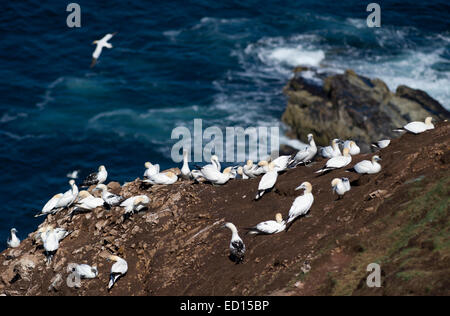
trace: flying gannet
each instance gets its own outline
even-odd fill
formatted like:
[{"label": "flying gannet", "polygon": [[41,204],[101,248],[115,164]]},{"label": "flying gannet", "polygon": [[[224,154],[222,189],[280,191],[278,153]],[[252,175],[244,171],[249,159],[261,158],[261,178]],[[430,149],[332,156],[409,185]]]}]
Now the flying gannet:
[{"label": "flying gannet", "polygon": [[330,158],[337,157],[342,155],[339,146],[340,139],[333,139],[331,145],[331,146],[322,147],[320,153],[322,157],[326,158]]},{"label": "flying gannet", "polygon": [[244,259],[245,251],[246,250],[245,245],[240,237],[239,237],[237,229],[235,225],[231,223],[226,223],[223,227],[230,229],[232,233],[232,235],[229,248],[230,248],[230,259],[236,263],[237,264],[242,263]]},{"label": "flying gannet", "polygon": [[123,200],[123,197],[110,192],[108,190],[107,186],[103,184],[98,184],[94,190],[94,191],[98,191],[97,190],[101,191],[101,195],[103,200],[106,204],[105,206],[108,208],[119,205]]},{"label": "flying gannet", "polygon": [[94,185],[96,185],[104,183],[106,181],[108,174],[106,169],[103,165],[99,167],[98,172],[95,173],[91,173],[84,181],[82,187],[85,188]]},{"label": "flying gannet", "polygon": [[72,179],[77,179],[79,174],[80,170],[76,170],[72,171],[73,172],[67,174],[66,177]]},{"label": "flying gannet", "polygon": [[144,173],[144,179],[149,179],[150,177],[155,175],[159,173],[160,172],[160,168],[159,164],[153,165],[152,163],[148,162],[146,162],[145,165],[146,170]]},{"label": "flying gannet", "polygon": [[308,145],[303,149],[297,152],[297,153],[294,157],[289,163],[289,167],[295,167],[302,163],[306,164],[307,163],[311,162],[317,153],[317,147],[314,140],[313,134],[308,134],[307,137],[308,137],[309,145]]},{"label": "flying gannet", "polygon": [[432,117],[427,117],[424,122],[420,122],[416,121],[406,124],[403,128],[394,130],[394,131],[399,132],[407,131],[408,132],[415,134],[419,134],[428,130],[433,129],[434,129],[434,125],[432,123]]},{"label": "flying gannet", "polygon": [[225,168],[223,172],[221,172],[218,170],[214,168],[209,165],[208,165],[204,167],[200,167],[200,171],[203,177],[208,181],[215,185],[222,185],[227,183],[233,176],[231,167]]},{"label": "flying gannet", "polygon": [[92,44],[96,44],[97,45],[92,55],[93,58],[92,59],[91,68],[95,66],[97,62],[98,58],[99,58],[103,48],[105,47],[109,49],[113,48],[112,44],[108,43],[108,42],[113,36],[117,34],[117,32],[114,33],[110,34],[106,34],[102,39],[94,41]]},{"label": "flying gannet", "polygon": [[97,277],[98,275],[98,269],[96,266],[92,266],[85,264],[77,264],[73,269],[72,271],[76,273],[81,279],[93,279]]},{"label": "flying gannet", "polygon": [[372,157],[371,161],[367,160],[364,160],[356,164],[353,168],[353,170],[360,174],[373,174],[377,173],[382,170],[381,169],[381,165],[377,162],[382,160],[381,159],[381,158],[376,155]]},{"label": "flying gannet", "polygon": [[275,234],[285,230],[286,226],[286,222],[283,220],[282,215],[281,213],[277,213],[275,219],[276,217],[276,221],[272,220],[262,222],[253,227],[249,228],[247,228],[248,232],[248,234],[264,234],[266,235]]},{"label": "flying gannet", "polygon": [[258,188],[258,192],[255,198],[255,200],[259,200],[264,194],[266,192],[271,190],[274,186],[276,182],[278,177],[278,173],[275,169],[274,163],[272,161],[268,166],[268,171],[261,179]]},{"label": "flying gannet", "polygon": [[112,255],[108,257],[108,259],[116,262],[112,265],[110,273],[110,280],[108,286],[108,290],[111,290],[114,285],[117,281],[120,278],[126,274],[128,270],[128,266],[127,262],[123,259],[117,256]]},{"label": "flying gannet", "polygon": [[312,185],[308,182],[303,182],[300,186],[295,189],[296,190],[304,189],[304,194],[296,198],[293,203],[289,211],[287,223],[288,224],[290,223],[300,216],[306,215],[310,209],[314,201],[314,198],[312,192]]},{"label": "flying gannet", "polygon": [[333,193],[334,191],[338,196],[340,200],[344,195],[346,192],[350,191],[350,182],[348,178],[336,178],[332,180],[331,185],[333,189]]},{"label": "flying gannet", "polygon": [[15,248],[19,247],[21,241],[20,240],[16,235],[17,231],[15,228],[12,228],[10,232],[10,237],[8,237],[7,242],[7,246],[10,248]]},{"label": "flying gannet", "polygon": [[147,179],[143,181],[145,183],[155,185],[169,185],[177,182],[178,178],[173,172],[169,171],[167,172],[158,173],[156,174],[151,176]]},{"label": "flying gannet", "polygon": [[360,154],[360,148],[355,142],[351,140],[348,140],[343,143],[343,148],[349,148],[349,154],[353,156],[353,155],[357,155]]},{"label": "flying gannet", "polygon": [[351,155],[349,155],[349,148],[344,148],[342,156],[339,156],[331,158],[327,161],[325,167],[317,171],[316,172],[316,173],[327,172],[331,170],[342,168],[346,166],[351,163],[352,159]]},{"label": "flying gannet", "polygon": [[383,139],[385,140],[381,140],[375,143],[372,143],[371,146],[377,148],[382,149],[388,147],[391,141],[388,139]]},{"label": "flying gannet", "polygon": [[138,195],[140,196],[135,196],[128,199],[121,203],[120,206],[125,208],[125,215],[130,215],[140,211],[141,210],[145,208],[149,204],[150,200],[148,196],[144,195]]}]

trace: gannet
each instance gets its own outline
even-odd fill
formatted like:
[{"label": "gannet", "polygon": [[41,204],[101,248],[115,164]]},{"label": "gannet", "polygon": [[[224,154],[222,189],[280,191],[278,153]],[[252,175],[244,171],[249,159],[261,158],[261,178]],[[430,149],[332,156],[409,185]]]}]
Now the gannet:
[{"label": "gannet", "polygon": [[303,149],[297,152],[297,153],[294,157],[289,163],[289,167],[295,167],[300,164],[303,163],[305,164],[311,162],[317,153],[317,147],[314,140],[313,134],[308,134],[307,137],[308,137],[309,145],[308,145]]},{"label": "gannet", "polygon": [[238,264],[242,262],[244,260],[245,250],[245,246],[241,238],[239,237],[237,229],[235,225],[231,223],[226,223],[223,227],[230,229],[232,233],[232,235],[230,243],[230,259],[231,259]]},{"label": "gannet", "polygon": [[349,154],[352,155],[356,155],[360,154],[360,148],[355,142],[351,140],[348,140],[343,143],[343,148],[349,148]]},{"label": "gannet", "polygon": [[245,180],[249,179],[249,177],[245,172],[244,174],[243,167],[239,166],[237,170],[237,172],[241,177],[241,178]]},{"label": "gannet", "polygon": [[377,162],[382,160],[381,159],[378,155],[376,155],[372,157],[371,161],[367,160],[364,160],[358,163],[353,167],[354,171],[355,171],[360,174],[373,174],[378,173],[381,169],[381,165]]},{"label": "gannet", "polygon": [[103,48],[105,47],[109,49],[111,49],[113,46],[109,43],[108,42],[113,36],[117,34],[117,32],[110,34],[106,34],[102,39],[94,41],[92,44],[96,44],[97,45],[92,55],[92,62],[90,68],[94,67],[97,62],[98,58],[99,58]]},{"label": "gannet", "polygon": [[219,171],[221,171],[221,165],[218,156],[214,155],[212,155],[211,158],[211,164],[208,164],[200,168],[201,169],[207,168],[211,168],[215,169]]},{"label": "gannet", "polygon": [[333,139],[331,145],[331,146],[322,147],[320,153],[322,157],[326,158],[330,158],[337,157],[342,155],[340,150],[339,145],[340,140],[338,139]]},{"label": "gannet", "polygon": [[287,169],[287,167],[291,159],[291,157],[290,155],[286,155],[284,156],[280,156],[277,158],[271,161],[274,165],[274,170],[278,172],[281,172]]},{"label": "gannet", "polygon": [[371,146],[373,147],[382,149],[388,147],[391,141],[388,139],[384,139],[386,140],[381,140],[376,143],[372,143]]},{"label": "gannet", "polygon": [[76,209],[86,210],[87,211],[91,211],[97,208],[97,207],[104,206],[105,202],[102,198],[97,198],[91,195],[89,192],[85,191],[81,191],[79,194],[79,201],[75,203]]},{"label": "gannet", "polygon": [[394,131],[398,132],[407,131],[415,134],[419,134],[427,130],[434,129],[434,125],[432,123],[432,117],[427,117],[424,122],[420,122],[416,121],[406,124],[403,128],[394,130]]},{"label": "gannet", "polygon": [[306,215],[310,209],[314,201],[314,198],[312,192],[312,185],[308,182],[303,182],[300,186],[295,189],[296,190],[304,189],[304,194],[296,198],[293,203],[289,211],[287,223],[288,224],[290,223],[300,216]]},{"label": "gannet", "polygon": [[247,176],[247,178],[256,178],[257,176],[255,173],[255,172],[258,168],[258,166],[255,166],[252,160],[247,160],[247,161],[246,165],[242,168],[242,170],[245,176]]},{"label": "gannet", "polygon": [[173,172],[169,171],[168,172],[158,173],[149,177],[149,178],[142,182],[150,184],[155,185],[168,185],[172,184],[176,182],[178,178]]},{"label": "gannet", "polygon": [[47,227],[46,231],[41,234],[41,236],[47,259],[47,264],[50,264],[54,255],[58,249],[59,247],[59,242],[60,240],[58,235],[53,228],[49,227]]},{"label": "gannet", "polygon": [[101,195],[103,200],[107,205],[107,209],[108,208],[119,205],[122,200],[123,202],[123,197],[110,192],[108,190],[107,186],[103,184],[98,184],[94,190],[94,191],[98,191],[97,190],[101,191]]},{"label": "gannet", "polygon": [[265,160],[263,160],[258,163],[258,167],[255,167],[254,171],[253,169],[253,173],[256,177],[257,176],[267,173],[269,170],[269,162]]},{"label": "gannet", "polygon": [[333,189],[333,193],[334,191],[339,197],[340,200],[344,195],[345,193],[346,192],[350,190],[350,183],[348,178],[336,178],[332,180],[331,185]]},{"label": "gannet", "polygon": [[204,167],[201,167],[200,171],[202,175],[205,179],[213,184],[218,185],[222,185],[226,183],[233,177],[232,172],[231,174],[232,169],[231,167],[225,168],[223,172],[221,172],[215,168],[211,167],[211,165],[208,165]]},{"label": "gannet", "polygon": [[128,269],[128,267],[127,262],[123,259],[117,256],[112,255],[108,257],[108,259],[116,262],[111,266],[110,279],[108,286],[108,290],[112,289],[112,288],[119,278],[123,276],[127,273]]},{"label": "gannet", "polygon": [[82,279],[93,279],[97,277],[98,275],[98,270],[96,266],[92,266],[85,264],[77,264],[73,269],[74,272]]},{"label": "gannet", "polygon": [[262,222],[251,228],[248,228],[248,234],[264,234],[268,235],[271,234],[275,234],[285,230],[286,226],[286,222],[282,219],[282,215],[283,214],[279,213],[275,216],[276,220],[271,220]]},{"label": "gannet", "polygon": [[21,241],[20,240],[16,235],[17,231],[15,228],[12,228],[10,232],[10,237],[8,237],[7,242],[7,246],[10,248],[15,248],[19,247]]},{"label": "gannet", "polygon": [[342,156],[339,156],[331,158],[327,161],[325,167],[317,171],[316,172],[316,173],[325,172],[336,169],[342,168],[346,166],[351,163],[352,159],[351,155],[349,155],[349,148],[344,148]]},{"label": "gannet", "polygon": [[146,170],[144,173],[144,179],[147,179],[154,175],[158,174],[160,172],[160,168],[159,164],[153,165],[152,163],[148,162],[146,162],[145,165]]},{"label": "gannet", "polygon": [[78,177],[79,171],[81,170],[76,170],[72,171],[73,172],[67,174],[66,177],[72,179],[77,179]]},{"label": "gannet", "polygon": [[278,173],[275,169],[274,163],[273,162],[268,165],[268,171],[261,179],[258,188],[258,192],[255,198],[255,200],[257,200],[261,198],[264,194],[266,192],[272,189],[274,186],[276,182],[278,177]]},{"label": "gannet", "polygon": [[143,209],[147,206],[150,201],[150,199],[145,195],[138,195],[140,196],[135,196],[128,199],[121,203],[120,206],[125,208],[125,213],[126,215],[130,215],[139,211]]},{"label": "gannet", "polygon": [[189,167],[188,160],[188,154],[187,150],[183,150],[183,165],[181,169],[181,175],[182,179],[189,180],[193,178],[191,171]]},{"label": "gannet", "polygon": [[94,185],[101,184],[105,182],[107,178],[108,174],[106,169],[104,165],[100,166],[97,173],[93,173],[88,176],[84,181],[82,187],[88,187]]},{"label": "gannet", "polygon": [[61,209],[62,208],[55,208],[58,202],[63,196],[62,192],[52,197],[44,206],[40,213],[36,214],[35,217],[37,217],[49,214],[55,213]]}]

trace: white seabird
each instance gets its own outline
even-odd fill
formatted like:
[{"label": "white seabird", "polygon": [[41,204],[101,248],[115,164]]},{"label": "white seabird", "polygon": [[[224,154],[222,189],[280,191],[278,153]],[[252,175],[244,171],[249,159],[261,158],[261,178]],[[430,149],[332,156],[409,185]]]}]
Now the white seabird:
[{"label": "white seabird", "polygon": [[223,226],[231,230],[232,234],[231,240],[230,243],[230,259],[231,259],[238,264],[242,262],[244,260],[245,250],[246,250],[245,245],[240,237],[239,237],[237,229],[235,225],[231,223],[227,223]]},{"label": "white seabird", "polygon": [[92,44],[96,44],[97,45],[92,55],[92,62],[90,68],[94,67],[97,62],[98,58],[99,58],[103,48],[105,47],[109,49],[113,48],[112,44],[108,43],[108,42],[113,36],[117,34],[117,32],[110,34],[106,34],[102,39],[94,41]]},{"label": "white seabird", "polygon": [[92,266],[85,264],[78,264],[73,268],[73,272],[74,272],[82,279],[93,279],[97,277],[98,275],[98,270],[96,266]]},{"label": "white seabird", "polygon": [[320,153],[322,157],[326,158],[330,158],[337,157],[342,155],[339,146],[340,139],[333,139],[331,145],[331,146],[322,147]]},{"label": "white seabird", "polygon": [[344,195],[346,192],[350,191],[350,183],[348,178],[336,178],[332,180],[331,185],[333,189],[333,193],[334,191],[339,197],[340,200]]},{"label": "white seabird", "polygon": [[66,177],[72,179],[77,179],[79,174],[80,170],[76,170],[72,171],[73,172],[67,174]]},{"label": "white seabird", "polygon": [[208,164],[202,167],[202,169],[205,168],[210,168],[210,167],[219,171],[221,171],[221,165],[218,156],[214,155],[212,156],[211,157],[211,164]]},{"label": "white seabird", "polygon": [[256,178],[257,176],[255,173],[255,172],[258,168],[259,167],[255,166],[252,160],[247,160],[247,161],[246,165],[241,169],[243,169],[243,173],[248,177],[246,178]]},{"label": "white seabird", "polygon": [[278,177],[278,173],[275,169],[273,162],[268,165],[268,171],[261,179],[258,188],[258,192],[256,196],[255,195],[255,200],[257,200],[261,198],[264,194],[266,192],[272,189],[274,186],[276,182]]},{"label": "white seabird", "polygon": [[388,147],[391,141],[390,139],[385,139],[383,140],[379,140],[378,142],[370,144],[372,145],[370,146],[381,149]]},{"label": "white seabird", "polygon": [[287,169],[289,163],[291,159],[291,157],[290,155],[286,155],[284,156],[280,156],[277,158],[271,161],[272,162],[274,166],[274,170],[278,172],[281,172]]},{"label": "white seabird", "polygon": [[308,134],[307,137],[308,137],[309,145],[306,145],[306,147],[298,152],[290,162],[289,165],[291,167],[295,167],[300,164],[303,163],[305,164],[311,162],[317,153],[317,147],[314,140],[313,134]]},{"label": "white seabird", "polygon": [[135,196],[128,199],[121,203],[120,206],[125,208],[125,214],[128,215],[138,212],[146,207],[150,201],[149,197],[145,195],[138,195],[140,196]]},{"label": "white seabird", "polygon": [[47,259],[47,264],[50,264],[54,255],[59,248],[59,242],[60,240],[58,235],[55,230],[51,227],[47,227],[45,231],[41,234],[41,237],[45,251]]},{"label": "white seabird", "polygon": [[178,179],[177,175],[170,171],[166,172],[158,173],[156,174],[151,176],[147,179],[142,182],[150,184],[155,185],[169,185],[175,183]]},{"label": "white seabird", "polygon": [[315,172],[318,173],[325,172],[336,169],[342,168],[346,166],[351,163],[352,159],[351,155],[349,155],[349,148],[344,148],[342,156],[339,156],[331,158],[327,161],[325,167]]},{"label": "white seabird", "polygon": [[403,128],[394,130],[394,131],[399,132],[406,131],[415,134],[419,134],[428,130],[433,129],[434,129],[434,125],[432,123],[432,117],[427,117],[424,122],[420,122],[416,121],[406,124]]},{"label": "white seabird", "polygon": [[239,166],[237,170],[237,174],[239,174],[240,175],[242,179],[246,180],[250,178],[249,177],[245,172],[244,174],[243,167]]},{"label": "white seabird", "polygon": [[349,154],[353,156],[353,155],[357,155],[360,154],[360,148],[355,142],[351,140],[348,140],[343,143],[343,148],[349,148]]},{"label": "white seabird", "polygon": [[145,169],[144,175],[144,179],[147,179],[159,173],[160,172],[160,168],[159,164],[153,165],[152,163],[148,162],[146,162],[145,165],[146,171]]},{"label": "white seabird", "polygon": [[40,213],[39,213],[34,216],[37,217],[53,213],[55,213],[60,210],[59,208],[57,209],[55,208],[58,202],[63,196],[62,192],[54,196],[45,204]]},{"label": "white seabird", "polygon": [[20,240],[16,235],[17,231],[15,228],[12,228],[10,232],[10,237],[8,237],[7,242],[7,246],[10,248],[15,248],[19,247],[21,241]]},{"label": "white seabird", "polygon": [[355,171],[360,174],[373,174],[377,173],[382,170],[381,169],[381,165],[377,162],[382,160],[381,159],[378,155],[376,155],[372,157],[371,161],[368,160],[364,160],[358,163],[353,167],[354,171]]},{"label": "white seabird", "polygon": [[108,256],[109,260],[115,261],[111,268],[110,275],[110,280],[108,286],[108,290],[111,290],[114,285],[120,277],[124,276],[127,272],[128,270],[128,266],[127,262],[123,259],[117,256],[111,255],[112,256]]},{"label": "white seabird", "polygon": [[91,211],[97,208],[98,207],[104,206],[105,202],[102,198],[97,198],[93,196],[87,191],[81,191],[78,198],[79,198],[78,202],[75,203],[75,208],[73,212],[75,213],[78,210]]},{"label": "white seabird", "polygon": [[98,172],[94,173],[91,173],[84,181],[82,185],[82,187],[89,187],[89,186],[101,184],[105,182],[107,178],[108,174],[106,169],[103,165],[99,167]]},{"label": "white seabird", "polygon": [[259,162],[252,172],[255,177],[256,177],[263,174],[267,173],[269,170],[269,162],[265,160],[263,160]]},{"label": "white seabird", "polygon": [[248,234],[264,234],[266,235],[275,234],[285,230],[286,226],[286,222],[283,220],[282,215],[281,213],[277,213],[275,219],[276,217],[276,221],[272,220],[262,222],[251,228],[248,228]]},{"label": "white seabird", "polygon": [[314,201],[314,198],[312,192],[312,185],[308,182],[303,182],[300,186],[295,189],[296,190],[304,189],[304,194],[296,198],[293,203],[289,211],[287,223],[288,224],[290,223],[300,216],[306,215],[310,209]]},{"label": "white seabird", "polygon": [[108,190],[107,186],[103,184],[100,184],[93,190],[96,191],[98,190],[101,191],[101,195],[103,200],[107,205],[107,209],[108,208],[119,205],[122,200],[123,202],[123,197],[110,192]]},{"label": "white seabird", "polygon": [[225,184],[233,177],[232,172],[231,174],[232,169],[231,167],[225,168],[223,172],[221,172],[215,168],[211,167],[211,165],[207,165],[207,166],[201,168],[200,171],[202,175],[205,179],[213,184],[217,185],[221,185]]},{"label": "white seabird", "polygon": [[186,180],[189,180],[193,178],[191,171],[189,167],[188,160],[188,154],[187,150],[183,150],[183,165],[181,169],[181,177]]}]

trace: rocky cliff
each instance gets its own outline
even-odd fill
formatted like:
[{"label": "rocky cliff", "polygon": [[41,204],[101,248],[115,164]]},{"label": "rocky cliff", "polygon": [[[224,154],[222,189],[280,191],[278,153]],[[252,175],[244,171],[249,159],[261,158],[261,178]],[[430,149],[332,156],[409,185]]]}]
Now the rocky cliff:
[{"label": "rocky cliff", "polygon": [[372,79],[357,75],[353,70],[347,70],[344,74],[332,75],[316,74],[317,77],[321,77],[323,84],[321,85],[302,76],[303,71],[316,71],[300,67],[295,70],[296,76],[289,81],[284,91],[288,98],[288,104],[282,119],[286,124],[292,128],[292,136],[305,141],[307,133],[313,133],[319,145],[329,145],[330,141],[337,137],[344,139],[354,139],[367,152],[372,141],[396,136],[392,130],[403,126],[410,121],[423,121],[428,115],[438,120],[448,119],[450,115],[439,103],[423,91],[410,88],[406,86],[399,86],[395,92],[391,92],[385,83],[379,79]]},{"label": "rocky cliff", "polygon": [[[145,187],[139,179],[122,186],[113,182],[108,185],[112,191],[128,197],[138,194],[147,194],[151,200],[149,207],[125,220],[123,216],[124,210],[118,206],[108,210],[101,208],[87,214],[79,214],[70,219],[68,210],[47,217],[41,225],[52,225],[74,231],[60,245],[51,265],[46,265],[44,252],[32,233],[17,249],[8,249],[0,254],[0,295],[312,295],[419,295],[448,295],[450,287],[449,199],[450,177],[450,123],[438,123],[437,128],[418,135],[407,134],[393,141],[389,147],[380,151],[383,169],[376,175],[360,175],[339,170],[320,176],[313,172],[323,166],[324,160],[319,159],[309,166],[292,169],[280,175],[275,189],[257,202],[253,201],[259,180],[233,180],[221,187],[182,181],[170,186]],[[305,180],[312,182],[315,200],[309,215],[296,221],[288,231],[276,235],[251,237],[242,229],[272,218],[279,212],[286,216],[293,201],[299,193],[293,189]],[[236,224],[247,247],[246,257],[243,264],[236,265],[228,259],[229,231],[220,227],[226,220]],[[98,266],[99,274],[95,279],[82,281],[80,288],[68,287],[66,283],[69,263],[85,263]],[[126,259],[129,267],[128,272],[109,293],[107,287],[111,263],[105,259],[111,252]],[[365,283],[367,266],[374,262],[379,263],[382,270],[382,288],[368,288]],[[350,179],[353,189],[340,200],[332,193],[330,183],[333,178],[345,176]],[[367,154],[353,157],[352,165],[371,156]]]}]

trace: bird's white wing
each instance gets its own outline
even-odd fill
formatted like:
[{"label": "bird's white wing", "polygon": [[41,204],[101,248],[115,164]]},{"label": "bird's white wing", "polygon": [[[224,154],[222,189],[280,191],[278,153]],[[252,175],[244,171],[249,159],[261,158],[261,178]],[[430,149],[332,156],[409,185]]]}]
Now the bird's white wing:
[{"label": "bird's white wing", "polygon": [[427,128],[426,124],[422,122],[411,122],[404,126],[404,129],[408,131],[416,134],[424,132]]},{"label": "bird's white wing", "polygon": [[358,163],[354,166],[355,171],[359,173],[366,173],[372,169],[372,162],[367,160],[364,160]]},{"label": "bird's white wing", "polygon": [[107,34],[101,39],[101,41],[105,41],[106,42],[110,40],[114,35],[115,34],[109,34],[111,33]]},{"label": "bird's white wing", "polygon": [[92,56],[94,59],[98,59],[99,58],[102,51],[103,46],[99,44],[97,44],[96,48],[93,53]]},{"label": "bird's white wing", "polygon": [[332,158],[327,161],[326,166],[328,168],[340,168],[346,165],[347,164],[347,160],[346,157],[342,156],[338,156]]},{"label": "bird's white wing", "polygon": [[277,180],[278,174],[277,172],[267,172],[261,179],[258,188],[258,190],[266,190],[272,188],[275,184]]},{"label": "bird's white wing", "polygon": [[55,208],[55,207],[60,199],[61,199],[62,195],[63,194],[58,194],[56,195],[46,203],[41,212],[44,214],[48,213]]}]

